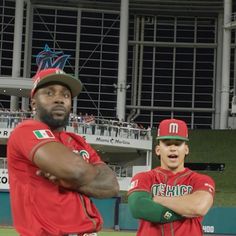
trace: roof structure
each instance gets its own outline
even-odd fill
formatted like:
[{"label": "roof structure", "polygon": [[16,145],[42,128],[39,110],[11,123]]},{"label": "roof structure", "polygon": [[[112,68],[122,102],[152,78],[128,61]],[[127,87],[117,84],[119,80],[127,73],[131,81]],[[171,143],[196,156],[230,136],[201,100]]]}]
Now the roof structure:
[{"label": "roof structure", "polygon": [[[189,12],[191,15],[195,13],[199,15],[200,14],[202,15],[217,14],[222,11],[223,13],[224,1],[222,0],[129,0],[129,8],[131,13],[142,14],[175,14],[180,15],[184,13],[186,16],[186,12]],[[31,2],[35,4],[52,5],[56,3],[60,5],[84,8],[101,9],[113,10],[120,11],[120,0],[111,0],[113,1],[105,0],[49,0],[51,1],[45,0],[31,0]]]}]

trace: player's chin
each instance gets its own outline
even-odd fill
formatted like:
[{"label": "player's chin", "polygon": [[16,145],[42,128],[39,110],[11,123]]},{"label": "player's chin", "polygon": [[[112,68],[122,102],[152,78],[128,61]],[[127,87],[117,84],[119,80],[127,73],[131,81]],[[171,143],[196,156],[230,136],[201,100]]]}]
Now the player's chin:
[{"label": "player's chin", "polygon": [[53,123],[55,126],[59,126],[63,125],[68,124],[68,120],[66,116],[53,116]]},{"label": "player's chin", "polygon": [[66,114],[62,113],[58,114],[53,114],[53,119],[56,121],[61,121],[66,119]]},{"label": "player's chin", "polygon": [[175,163],[179,162],[179,158],[177,157],[171,158],[169,157],[168,159],[169,163]]},{"label": "player's chin", "polygon": [[59,117],[63,117],[67,116],[67,115],[66,111],[62,110],[58,110],[60,111],[54,111],[51,113],[54,118]]},{"label": "player's chin", "polygon": [[169,161],[168,164],[168,166],[171,168],[177,168],[179,166],[179,162],[177,160],[175,161],[171,160],[173,161]]}]

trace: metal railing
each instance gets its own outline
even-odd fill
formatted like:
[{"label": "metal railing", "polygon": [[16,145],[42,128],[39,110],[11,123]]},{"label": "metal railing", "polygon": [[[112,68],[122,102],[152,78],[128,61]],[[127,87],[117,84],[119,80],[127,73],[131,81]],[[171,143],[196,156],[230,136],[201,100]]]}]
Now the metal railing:
[{"label": "metal railing", "polygon": [[[70,118],[68,125],[66,128],[69,131],[80,134],[85,135],[95,135],[102,136],[117,137],[129,139],[146,140],[151,140],[152,138],[151,133],[151,129],[142,128],[138,128],[135,123],[121,122],[114,120],[99,119],[95,118],[89,122],[85,120],[80,122],[81,121],[74,121],[74,118]],[[0,128],[7,128],[11,129],[15,128],[17,124],[18,124],[24,120],[32,117],[32,112],[18,112],[0,111]],[[136,126],[137,128],[132,128]]]},{"label": "metal railing", "polygon": [[125,167],[118,165],[114,165],[108,164],[109,167],[115,172],[117,177],[132,177],[132,166]]},{"label": "metal railing", "polygon": [[[127,167],[123,167],[119,165],[109,164],[107,165],[115,172],[117,177],[132,177],[132,166]],[[9,169],[7,167],[7,158],[5,157],[0,157],[0,169],[5,169],[5,170]]]}]

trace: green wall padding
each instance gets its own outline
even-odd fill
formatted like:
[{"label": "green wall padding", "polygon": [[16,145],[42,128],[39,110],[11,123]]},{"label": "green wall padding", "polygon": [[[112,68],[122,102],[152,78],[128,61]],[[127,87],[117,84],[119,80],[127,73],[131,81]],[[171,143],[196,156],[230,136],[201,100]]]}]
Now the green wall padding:
[{"label": "green wall padding", "polygon": [[104,222],[103,228],[112,229],[114,229],[115,221],[114,223],[115,215],[115,208],[116,198],[110,198],[108,199],[92,199],[92,200],[98,209],[101,214],[103,218]]},{"label": "green wall padding", "polygon": [[138,226],[138,220],[134,219],[132,216],[127,204],[125,203],[121,203],[119,209],[120,209],[119,220],[119,225],[121,230],[136,230]]},{"label": "green wall padding", "polygon": [[[235,224],[236,220],[236,207],[233,208],[213,207],[208,213],[205,217],[203,223],[204,228],[206,233],[211,233],[223,234],[236,235],[236,228]],[[211,231],[211,230],[215,230],[212,232]]]},{"label": "green wall padding", "polygon": [[7,192],[1,191],[0,194],[0,225],[7,226],[12,225],[12,218],[10,206],[9,194],[8,190]]}]

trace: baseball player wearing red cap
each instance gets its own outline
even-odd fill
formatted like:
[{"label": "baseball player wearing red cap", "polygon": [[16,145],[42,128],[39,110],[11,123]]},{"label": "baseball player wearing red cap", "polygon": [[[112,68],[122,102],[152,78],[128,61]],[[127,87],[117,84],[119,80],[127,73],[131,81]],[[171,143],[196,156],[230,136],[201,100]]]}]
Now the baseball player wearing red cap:
[{"label": "baseball player wearing red cap", "polygon": [[187,236],[191,235],[196,236],[202,236],[203,234],[201,222],[204,216],[212,206],[215,189],[215,183],[209,176],[198,173],[184,167],[184,162],[185,156],[189,154],[188,139],[188,130],[185,122],[177,119],[166,119],[161,122],[158,129],[157,136],[158,143],[155,148],[155,153],[160,159],[160,166],[152,170],[135,175],[132,179],[128,195],[128,203],[133,217],[140,220],[137,236],[162,236]]},{"label": "baseball player wearing red cap", "polygon": [[10,196],[14,227],[21,236],[45,236],[94,235],[101,229],[103,221],[100,214],[92,202],[89,197],[102,198],[111,197],[117,195],[119,188],[115,175],[109,167],[103,162],[95,151],[82,137],[64,130],[70,114],[72,97],[77,96],[80,92],[82,88],[81,82],[73,77],[56,68],[50,68],[40,71],[34,78],[34,84],[31,94],[31,106],[34,113],[34,118],[23,122],[17,126],[11,134],[8,143],[7,153],[10,184]]}]

